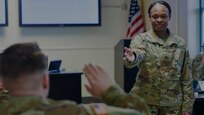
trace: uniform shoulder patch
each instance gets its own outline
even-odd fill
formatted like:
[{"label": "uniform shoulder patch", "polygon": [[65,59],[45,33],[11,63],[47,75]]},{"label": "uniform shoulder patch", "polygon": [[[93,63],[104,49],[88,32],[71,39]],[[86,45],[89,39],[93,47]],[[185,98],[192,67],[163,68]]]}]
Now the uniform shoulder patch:
[{"label": "uniform shoulder patch", "polygon": [[97,115],[108,115],[107,105],[106,105],[102,103],[94,103],[90,105],[93,112]]}]

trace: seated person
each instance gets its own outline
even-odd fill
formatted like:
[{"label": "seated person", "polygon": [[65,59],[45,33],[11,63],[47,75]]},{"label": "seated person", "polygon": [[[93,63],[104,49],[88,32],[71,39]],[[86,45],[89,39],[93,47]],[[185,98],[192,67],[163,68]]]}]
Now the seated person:
[{"label": "seated person", "polygon": [[204,58],[204,54],[198,54],[197,57],[196,55],[194,59],[193,57],[192,64],[192,76],[194,80],[200,81],[204,80],[204,63],[202,63],[202,58]]},{"label": "seated person", "polygon": [[2,67],[3,85],[9,92],[10,97],[8,101],[3,104],[0,104],[0,114],[5,115],[54,115],[103,115],[108,114],[113,115],[149,115],[149,108],[141,97],[137,96],[131,96],[126,94],[116,85],[114,80],[110,78],[108,74],[104,70],[98,66],[94,66],[90,64],[85,66],[83,70],[85,75],[89,82],[89,85],[85,85],[88,91],[94,96],[100,99],[111,106],[104,104],[100,103],[96,104],[78,105],[74,102],[68,100],[66,101],[56,101],[47,99],[47,95],[49,90],[49,79],[48,75],[47,66],[48,60],[39,47],[36,43],[19,43],[11,46],[4,50],[2,56]]}]

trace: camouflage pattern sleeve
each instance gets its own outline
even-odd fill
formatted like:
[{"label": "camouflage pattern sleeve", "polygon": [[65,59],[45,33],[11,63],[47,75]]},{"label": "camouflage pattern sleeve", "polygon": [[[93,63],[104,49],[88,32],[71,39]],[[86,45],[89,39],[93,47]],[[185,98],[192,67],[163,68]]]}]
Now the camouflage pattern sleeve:
[{"label": "camouflage pattern sleeve", "polygon": [[47,115],[148,115],[143,111],[142,111],[126,108],[112,107],[102,103],[84,104],[79,105],[72,101],[66,100],[68,101],[62,100],[63,101],[58,101],[42,99],[41,97],[32,96],[22,97],[24,96],[20,97],[11,97],[10,100],[9,99],[7,103],[0,104],[0,111],[1,115]]},{"label": "camouflage pattern sleeve", "polygon": [[144,99],[139,96],[136,95],[134,96],[126,94],[125,93],[122,89],[119,88],[119,86],[113,86],[107,90],[102,97],[102,100],[107,104],[113,106],[125,108],[129,108],[134,109],[140,111],[144,111],[146,115],[147,115],[151,114],[149,113],[149,109]]},{"label": "camouflage pattern sleeve", "polygon": [[91,104],[82,104],[81,107],[81,112],[80,112],[81,114],[79,115],[146,115],[143,111],[133,110],[135,109],[123,108],[116,107],[110,106],[105,105],[107,104],[99,103],[93,103]]},{"label": "camouflage pattern sleeve", "polygon": [[186,50],[183,68],[181,75],[182,73],[181,78],[181,84],[183,96],[182,111],[185,112],[191,112],[192,110],[192,108],[194,100],[194,96],[192,86],[192,79],[190,78],[189,67],[189,53],[187,49]]},{"label": "camouflage pattern sleeve", "polygon": [[53,104],[49,104],[41,103],[38,105],[39,101],[32,100],[28,103],[24,103],[24,105],[28,105],[26,107],[24,106],[20,108],[22,109],[18,109],[18,115],[88,115],[84,113],[81,109],[75,102],[67,101],[56,101],[48,100]]},{"label": "camouflage pattern sleeve", "polygon": [[136,66],[140,64],[140,63],[144,58],[146,52],[145,50],[144,41],[142,39],[141,35],[136,36],[132,41],[131,40],[130,47],[135,54],[136,58],[133,62],[130,62],[125,59],[124,58],[124,63],[127,68],[131,68]]},{"label": "camouflage pattern sleeve", "polygon": [[3,88],[0,88],[0,103],[3,103],[7,101],[9,97],[8,92],[8,91]]}]

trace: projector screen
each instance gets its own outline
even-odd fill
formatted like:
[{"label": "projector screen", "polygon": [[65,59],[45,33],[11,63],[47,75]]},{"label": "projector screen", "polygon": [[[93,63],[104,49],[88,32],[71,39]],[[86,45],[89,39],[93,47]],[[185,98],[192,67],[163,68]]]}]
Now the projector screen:
[{"label": "projector screen", "polygon": [[20,8],[19,12],[20,18],[19,22],[20,26],[100,26],[101,22],[100,15],[101,15],[100,10],[100,0],[19,0],[19,8]]},{"label": "projector screen", "polygon": [[8,7],[7,4],[7,0],[0,0],[0,26],[8,26],[8,13],[7,10],[8,12],[7,7]]}]

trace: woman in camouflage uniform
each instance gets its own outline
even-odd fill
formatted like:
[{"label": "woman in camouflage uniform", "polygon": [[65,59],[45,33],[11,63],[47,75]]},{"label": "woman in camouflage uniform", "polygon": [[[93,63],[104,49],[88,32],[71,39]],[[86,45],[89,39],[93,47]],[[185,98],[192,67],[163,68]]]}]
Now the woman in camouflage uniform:
[{"label": "woman in camouflage uniform", "polygon": [[131,42],[130,48],[125,48],[125,54],[124,62],[126,67],[130,68],[135,66],[139,66],[139,71],[137,77],[136,82],[132,89],[130,93],[135,96],[139,95],[145,98],[150,107],[152,115],[190,115],[191,109],[192,111],[193,99],[192,84],[189,75],[189,68],[188,64],[189,56],[188,50],[186,49],[184,40],[180,37],[175,35],[167,28],[171,15],[171,9],[168,3],[164,1],[156,1],[149,6],[148,12],[149,16],[153,29],[149,31],[136,36]]}]

